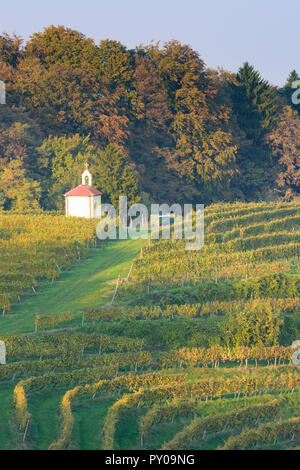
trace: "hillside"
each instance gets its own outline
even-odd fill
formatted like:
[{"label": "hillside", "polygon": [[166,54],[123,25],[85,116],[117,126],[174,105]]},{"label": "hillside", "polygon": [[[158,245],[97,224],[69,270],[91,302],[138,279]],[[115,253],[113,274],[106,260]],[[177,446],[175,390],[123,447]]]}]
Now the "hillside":
[{"label": "hillside", "polygon": [[[1,267],[10,277],[1,274],[0,288],[3,300],[12,279],[18,280],[21,291],[11,293],[10,306],[4,309],[5,316],[0,319],[0,338],[7,343],[8,364],[0,367],[0,398],[3,405],[0,412],[0,448],[55,449],[234,449],[248,448],[285,449],[300,446],[300,370],[291,363],[291,344],[300,337],[300,289],[299,266],[300,240],[300,201],[290,203],[217,204],[207,207],[205,214],[205,246],[200,252],[186,251],[183,241],[153,241],[139,253],[144,241],[123,241],[97,246],[93,241],[93,226],[85,239],[81,223],[74,225],[71,238],[62,236],[64,232],[71,233],[66,225],[62,226],[60,235],[55,241],[51,235],[62,224],[49,216],[30,225],[26,216],[13,222],[1,216],[0,233]],[[45,269],[50,246],[56,269],[31,272],[35,293],[20,274],[31,265],[35,257]],[[119,275],[125,280],[135,256],[129,279],[120,283],[114,305],[109,305]],[[22,245],[20,260],[14,257]],[[36,238],[32,237],[32,226],[36,227]],[[66,249],[69,260],[62,257]]]},{"label": "hillside", "polygon": [[30,209],[64,210],[64,194],[77,185],[86,160],[92,170],[94,187],[102,192],[105,200],[115,204],[120,195],[127,194],[129,202],[148,201],[210,204],[220,202],[274,200],[279,197],[290,200],[299,195],[300,141],[300,104],[293,101],[295,90],[293,84],[300,80],[296,70],[292,70],[283,86],[277,87],[268,82],[254,66],[245,60],[238,70],[225,70],[217,65],[213,70],[204,63],[203,52],[175,39],[164,42],[144,44],[131,48],[112,38],[96,41],[81,32],[60,24],[56,26],[52,25],[34,33],[25,43],[17,34],[0,33],[0,79],[5,85],[6,103],[0,104],[0,209],[22,211]]}]

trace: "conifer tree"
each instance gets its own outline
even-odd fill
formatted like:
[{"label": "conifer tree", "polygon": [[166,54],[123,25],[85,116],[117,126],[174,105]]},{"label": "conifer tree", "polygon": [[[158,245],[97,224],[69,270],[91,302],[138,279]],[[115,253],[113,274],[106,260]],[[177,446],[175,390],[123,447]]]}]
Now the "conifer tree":
[{"label": "conifer tree", "polygon": [[[292,70],[289,75],[286,83],[282,89],[280,90],[280,94],[284,96],[286,100],[288,105],[290,106],[300,114],[300,104],[293,103],[293,101],[292,97],[296,90],[295,86],[295,82],[296,82],[300,81],[300,78],[296,70]],[[297,98],[299,99],[300,94],[298,94]],[[299,86],[296,87],[299,88]]]},{"label": "conifer tree", "polygon": [[116,208],[118,205],[118,200],[119,196],[127,196],[129,205],[130,205],[139,201],[139,180],[138,175],[133,164],[129,162],[127,157],[118,147],[111,144],[107,146],[105,150],[101,151],[99,157],[93,165],[93,175],[96,186],[100,188],[104,195],[104,199],[109,200]]},{"label": "conifer tree", "polygon": [[276,91],[267,81],[262,79],[258,71],[255,70],[247,61],[239,70],[236,76],[236,81],[231,83],[232,95],[233,109],[237,116],[239,126],[254,143],[260,143],[265,134],[270,131],[276,120],[278,106],[277,101]]},{"label": "conifer tree", "polygon": [[279,101],[275,88],[271,86],[268,82],[262,79],[258,71],[257,72],[247,61],[239,70],[230,85],[231,91],[232,110],[236,118],[237,123],[240,129],[246,138],[243,145],[239,149],[237,160],[241,176],[240,182],[246,199],[260,198],[272,191],[274,181],[273,160],[272,151],[265,141],[265,136],[275,127],[278,117]]}]

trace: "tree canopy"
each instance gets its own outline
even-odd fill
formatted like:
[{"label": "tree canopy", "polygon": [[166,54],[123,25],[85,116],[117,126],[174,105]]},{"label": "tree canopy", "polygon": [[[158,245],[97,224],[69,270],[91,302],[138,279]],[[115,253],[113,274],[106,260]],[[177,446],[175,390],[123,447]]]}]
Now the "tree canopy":
[{"label": "tree canopy", "polygon": [[[284,87],[279,89],[269,84],[251,64],[245,62],[237,73],[207,69],[199,53],[189,46],[173,40],[163,44],[142,45],[131,51],[117,41],[107,38],[98,44],[83,34],[70,28],[52,25],[41,32],[36,32],[24,45],[18,36],[0,35],[0,79],[6,83],[7,105],[0,106],[0,175],[8,165],[12,172],[14,159],[19,163],[15,166],[40,187],[39,205],[48,209],[62,207],[62,192],[77,183],[83,162],[88,159],[94,162],[96,175],[95,180],[108,199],[115,200],[115,194],[126,189],[133,201],[143,193],[143,197],[160,202],[195,202],[208,203],[220,200],[249,200],[276,197],[293,197],[299,195],[299,184],[296,146],[292,143],[294,132],[298,135],[300,105],[292,103],[293,83],[300,78],[295,70],[291,72]],[[0,200],[9,205],[2,191]],[[103,168],[97,166],[102,158]],[[123,168],[122,177],[117,173]]]}]

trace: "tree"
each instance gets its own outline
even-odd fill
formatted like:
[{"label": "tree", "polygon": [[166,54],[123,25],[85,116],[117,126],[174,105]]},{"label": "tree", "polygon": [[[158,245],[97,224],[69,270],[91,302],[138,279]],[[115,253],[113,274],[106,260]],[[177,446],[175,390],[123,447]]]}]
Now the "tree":
[{"label": "tree", "polygon": [[[242,199],[250,200],[256,190],[256,193],[260,188],[261,180],[264,174],[254,164],[249,157],[253,144],[246,134],[239,126],[236,115],[233,111],[232,94],[232,82],[237,84],[236,75],[219,67],[217,70],[207,69],[207,75],[213,86],[217,91],[214,101],[214,104],[217,109],[226,109],[227,113],[227,120],[226,124],[227,128],[230,132],[232,143],[236,148],[235,161],[236,173],[232,176],[228,191],[229,200]],[[252,171],[248,171],[250,167]],[[256,173],[254,170],[256,167]]]},{"label": "tree", "polygon": [[6,198],[6,204],[9,204],[11,209],[19,211],[30,210],[36,210],[40,209],[39,202],[41,191],[39,182],[33,180],[26,175],[26,171],[23,166],[22,158],[17,158],[10,161],[0,172],[0,179],[1,187],[4,188],[4,194]]},{"label": "tree", "polygon": [[45,193],[43,203],[47,209],[63,209],[64,205],[64,194],[71,189],[77,186],[81,183],[81,175],[84,169],[86,162],[94,163],[99,157],[98,149],[90,143],[89,137],[82,137],[78,134],[69,137],[63,136],[51,136],[44,140],[38,151],[45,163],[47,162],[48,174],[44,181],[44,187]]},{"label": "tree", "polygon": [[267,141],[273,149],[278,160],[278,165],[277,184],[281,195],[288,199],[299,195],[300,189],[300,118],[297,112],[293,110],[290,106],[285,107],[280,115],[276,128],[266,137]]},{"label": "tree", "polygon": [[[297,104],[293,103],[292,94],[296,91],[295,87],[293,87],[294,82],[299,82],[300,78],[296,70],[292,70],[289,75],[286,83],[282,89],[280,90],[280,94],[284,96],[288,105],[290,106],[300,114],[300,104]],[[299,90],[299,85],[297,87]],[[298,97],[299,99],[299,94]]]},{"label": "tree", "polygon": [[265,300],[263,304],[260,300],[254,300],[250,303],[247,303],[244,309],[228,313],[225,320],[224,331],[227,343],[229,347],[242,346],[253,346],[257,345],[266,346],[273,346],[277,344],[281,326],[283,322],[278,311],[272,307],[270,300]]},{"label": "tree", "polygon": [[256,143],[260,143],[265,134],[273,127],[276,121],[278,109],[278,103],[275,90],[267,81],[262,79],[258,71],[255,70],[247,61],[239,70],[236,76],[236,80],[232,84],[232,97],[233,109],[237,116],[238,123],[241,129],[246,133],[247,137]]},{"label": "tree", "polygon": [[165,132],[167,131],[167,127],[172,115],[169,109],[169,101],[162,81],[158,73],[154,68],[149,58],[136,55],[135,58],[135,69],[133,77],[133,87],[136,92],[137,102],[137,109],[136,116],[137,122],[143,122],[145,131],[148,128],[155,129],[156,131]]},{"label": "tree", "polygon": [[95,124],[95,113],[100,99],[98,93],[98,87],[95,78],[87,71],[80,69],[73,69],[60,64],[54,65],[48,70],[37,58],[27,58],[19,62],[17,79],[14,84],[14,88],[15,100],[20,107],[29,112],[31,117],[39,122],[41,127],[46,134],[68,134],[73,134],[78,132],[88,134],[93,128]]},{"label": "tree", "polygon": [[99,60],[97,70],[95,74],[99,87],[99,92],[101,97],[98,108],[95,113],[95,123],[93,131],[95,138],[101,142],[101,147],[104,148],[109,144],[114,144],[125,149],[130,131],[130,115],[135,107],[136,97],[136,93],[132,88],[132,77],[134,70],[132,55],[119,41],[105,40],[100,42],[97,53]]},{"label": "tree", "polygon": [[118,200],[119,196],[127,196],[128,200],[128,204],[132,204],[138,202],[140,198],[138,193],[140,192],[138,175],[133,164],[129,162],[127,156],[117,147],[111,144],[106,147],[106,149],[101,151],[99,157],[92,166],[95,181],[98,187],[103,193],[105,198],[109,199],[114,206],[118,207]]},{"label": "tree", "polygon": [[237,123],[241,131],[245,137],[239,147],[239,151],[237,155],[237,163],[240,173],[240,182],[244,192],[246,199],[250,200],[254,198],[263,198],[272,190],[274,174],[272,154],[264,139],[266,134],[272,130],[276,124],[278,116],[278,98],[275,89],[267,81],[263,80],[258,72],[246,62],[240,69],[230,84],[231,92],[232,110],[236,117]]},{"label": "tree", "polygon": [[136,54],[135,59],[135,70],[132,85],[136,95],[135,103],[132,110],[131,123],[131,132],[128,141],[129,151],[131,159],[135,162],[140,173],[142,183],[146,192],[150,192],[156,196],[158,193],[165,201],[164,188],[169,192],[168,197],[172,196],[170,192],[171,181],[174,180],[174,176],[168,169],[165,160],[162,155],[161,149],[173,144],[169,129],[172,116],[169,107],[169,100],[162,80],[150,59]]},{"label": "tree", "polygon": [[18,61],[22,55],[21,50],[21,45],[23,41],[19,36],[15,35],[10,36],[6,33],[2,33],[0,36],[0,62],[3,62],[12,66],[12,67],[16,67]]},{"label": "tree", "polygon": [[40,179],[43,174],[43,163],[39,159],[37,148],[42,143],[42,133],[37,123],[31,119],[19,109],[8,106],[0,107],[0,169],[9,162],[14,159],[20,157],[22,158],[23,164],[28,176],[36,180]]},{"label": "tree", "polygon": [[[61,176],[53,178],[50,162],[56,158],[46,153],[36,151],[47,136],[67,139],[77,135],[83,140],[89,135],[89,145],[95,146],[97,155],[108,148],[118,148],[130,167],[132,161],[138,174],[141,189],[158,202],[209,202],[221,200],[265,198],[272,191],[276,172],[284,174],[277,167],[279,153],[265,137],[275,130],[279,107],[287,101],[247,63],[235,74],[228,72],[207,70],[198,52],[178,41],[170,41],[162,45],[142,46],[130,51],[118,41],[106,39],[98,44],[78,31],[62,26],[51,26],[40,32],[35,33],[22,49],[21,38],[4,34],[0,35],[0,80],[5,80],[8,106],[0,106],[0,167],[21,156],[27,177],[40,182],[42,187],[41,203],[50,207],[63,207]],[[78,180],[81,163],[80,150],[70,150],[73,164],[67,165],[71,175],[69,185]],[[288,97],[292,82],[299,75],[293,70],[284,89]],[[96,167],[100,158],[96,156]]]},{"label": "tree", "polygon": [[12,93],[15,102],[30,114],[33,119],[37,120],[46,134],[59,134],[64,135],[78,133],[85,135],[90,134],[97,143],[103,148],[110,143],[125,145],[128,134],[128,119],[127,115],[128,105],[123,103],[128,101],[124,89],[118,89],[111,93],[107,87],[105,81],[101,82],[100,72],[88,67],[72,67],[63,63],[52,64],[48,66],[41,62],[39,58],[28,54],[19,64],[16,76],[12,85]]},{"label": "tree", "polygon": [[177,175],[177,180],[181,186],[193,186],[192,190],[185,191],[185,200],[191,202],[197,197],[198,202],[200,197],[203,202],[208,202],[217,197],[228,197],[228,190],[231,180],[236,173],[235,157],[236,151],[228,125],[228,109],[223,105],[218,109],[214,104],[217,91],[205,71],[204,63],[197,52],[177,41],[169,41],[160,50],[158,45],[149,47],[145,49],[147,55],[155,65],[157,71],[168,94],[169,100],[169,108],[173,114],[170,124],[170,134],[173,140],[173,145],[169,143],[168,148],[163,149],[160,153],[164,157],[167,168]]},{"label": "tree", "polygon": [[291,71],[288,77],[287,82],[285,86],[286,88],[286,86],[290,86],[292,85],[294,81],[300,80],[300,78],[296,70],[295,69]]},{"label": "tree", "polygon": [[227,115],[224,107],[216,111],[205,94],[194,86],[186,86],[177,92],[177,112],[174,118],[173,127],[176,137],[176,151],[174,155],[174,165],[182,176],[190,180],[194,181],[205,203],[226,196],[231,182],[237,171],[236,162],[236,153],[237,149],[233,142],[230,130],[226,127]]},{"label": "tree", "polygon": [[51,25],[42,32],[34,33],[26,44],[25,53],[27,57],[33,57],[38,58],[40,62],[48,68],[54,65],[62,65],[67,68],[82,69],[90,72],[96,70],[98,66],[97,48],[93,40],[85,37],[85,35],[75,30],[60,25],[58,26]]},{"label": "tree", "polygon": [[134,64],[132,54],[120,42],[106,39],[108,40],[102,40],[99,45],[97,55],[99,59],[97,72],[99,80],[100,80],[104,89],[105,87],[110,94],[120,88],[128,92],[131,82],[134,69]]},{"label": "tree", "polygon": [[170,102],[175,109],[176,92],[183,86],[192,81],[198,89],[203,89],[207,88],[208,83],[205,71],[205,64],[197,52],[193,50],[190,46],[182,44],[178,41],[172,40],[173,41],[166,42],[160,50],[159,44],[149,46],[141,50],[141,54],[144,51],[154,64],[162,80],[170,98]]}]

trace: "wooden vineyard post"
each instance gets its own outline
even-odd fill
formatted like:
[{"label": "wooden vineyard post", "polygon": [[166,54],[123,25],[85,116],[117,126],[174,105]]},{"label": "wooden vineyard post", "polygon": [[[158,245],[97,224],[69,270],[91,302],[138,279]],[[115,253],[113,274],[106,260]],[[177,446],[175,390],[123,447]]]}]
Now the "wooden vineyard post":
[{"label": "wooden vineyard post", "polygon": [[129,271],[127,278],[127,280],[128,282],[133,268],[134,263],[132,263],[132,264]]},{"label": "wooden vineyard post", "polygon": [[79,262],[81,258],[80,257],[80,251],[77,245],[76,244],[76,248],[78,260]]},{"label": "wooden vineyard post", "polygon": [[120,274],[119,274],[116,287],[111,303],[112,306],[113,304],[113,303],[115,299],[119,286],[120,278]]},{"label": "wooden vineyard post", "polygon": [[59,271],[62,272],[61,268],[59,267],[55,260],[54,259],[54,263]]},{"label": "wooden vineyard post", "polygon": [[82,325],[81,325],[83,328],[85,319],[85,314],[83,311],[82,318]]},{"label": "wooden vineyard post", "polygon": [[23,442],[25,442],[29,426],[30,422],[30,419],[27,419],[27,421],[23,437]]},{"label": "wooden vineyard post", "polygon": [[143,259],[143,248],[141,248],[140,258]]},{"label": "wooden vineyard post", "polygon": [[38,314],[36,314],[35,321],[35,332],[39,331],[38,330],[38,326],[40,318],[40,315]]},{"label": "wooden vineyard post", "polygon": [[149,233],[148,238],[148,247],[151,248],[151,236]]},{"label": "wooden vineyard post", "polygon": [[2,309],[2,315],[5,316],[6,306],[6,294],[4,297],[4,303]]}]

